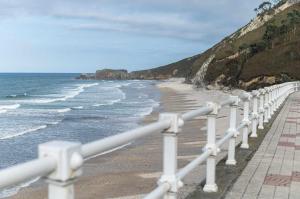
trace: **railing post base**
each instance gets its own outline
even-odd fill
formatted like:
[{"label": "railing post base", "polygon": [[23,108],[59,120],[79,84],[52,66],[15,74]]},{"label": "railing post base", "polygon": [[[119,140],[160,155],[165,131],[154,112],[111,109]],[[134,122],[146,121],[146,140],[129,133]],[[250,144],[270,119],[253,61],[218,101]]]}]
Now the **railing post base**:
[{"label": "railing post base", "polygon": [[203,191],[209,193],[213,193],[218,191],[218,186],[216,184],[212,184],[208,185],[206,184],[203,189]]},{"label": "railing post base", "polygon": [[239,148],[245,149],[249,149],[249,144],[244,144],[246,143],[240,145],[242,146]]},{"label": "railing post base", "polygon": [[258,129],[263,130],[265,128],[262,126],[258,126]]},{"label": "railing post base", "polygon": [[177,199],[177,193],[175,193],[169,192],[168,195],[163,197],[163,199]]},{"label": "railing post base", "polygon": [[226,165],[230,165],[235,166],[237,162],[235,161],[237,160],[227,160],[226,163]]}]

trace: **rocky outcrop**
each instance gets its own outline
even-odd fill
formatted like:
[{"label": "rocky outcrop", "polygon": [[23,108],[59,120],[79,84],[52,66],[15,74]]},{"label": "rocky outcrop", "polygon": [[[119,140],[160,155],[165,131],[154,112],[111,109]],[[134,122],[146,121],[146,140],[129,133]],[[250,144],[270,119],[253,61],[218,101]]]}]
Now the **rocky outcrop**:
[{"label": "rocky outcrop", "polygon": [[76,79],[88,80],[95,79],[95,74],[93,73],[83,73],[78,77]]},{"label": "rocky outcrop", "polygon": [[96,71],[95,75],[95,79],[100,80],[124,80],[129,79],[129,74],[127,70],[118,70],[106,69],[102,69],[104,70],[100,70]]},{"label": "rocky outcrop", "polygon": [[279,74],[281,75],[269,76],[262,76],[256,77],[246,82],[241,80],[239,82],[239,87],[245,90],[251,90],[261,87],[269,86],[274,84],[278,84],[289,81],[295,81],[295,79],[291,77],[286,74]]},{"label": "rocky outcrop", "polygon": [[159,74],[154,73],[150,70],[146,71],[136,71],[128,73],[128,71],[124,69],[119,70],[107,69],[102,69],[104,70],[99,70],[94,74],[82,74],[77,78],[80,79],[87,80],[91,79],[102,80],[128,80],[132,79],[149,80],[161,80],[170,78],[173,77],[169,75]]}]

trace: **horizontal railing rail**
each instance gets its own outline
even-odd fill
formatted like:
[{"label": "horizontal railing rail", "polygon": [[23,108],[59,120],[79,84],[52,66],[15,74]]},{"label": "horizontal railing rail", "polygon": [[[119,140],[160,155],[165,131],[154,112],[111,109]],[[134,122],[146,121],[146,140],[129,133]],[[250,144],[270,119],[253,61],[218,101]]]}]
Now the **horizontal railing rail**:
[{"label": "horizontal railing rail", "polygon": [[[218,104],[210,102],[200,108],[183,114],[173,113],[161,113],[158,121],[139,128],[82,145],[81,143],[62,141],[53,141],[39,145],[38,151],[39,157],[34,160],[7,168],[0,170],[0,189],[4,189],[35,178],[42,178],[48,185],[48,198],[53,199],[69,199],[74,198],[74,181],[81,176],[84,162],[89,159],[148,135],[156,133],[163,133],[163,173],[158,182],[158,187],[144,197],[147,199],[153,199],[165,197],[172,199],[177,198],[179,190],[185,184],[181,181],[199,165],[206,162],[206,183],[204,187],[204,192],[216,192],[218,189],[216,182],[216,158],[224,144],[228,142],[228,151],[226,165],[236,165],[235,154],[236,140],[242,130],[242,139],[240,147],[245,149],[249,148],[248,137],[257,137],[257,129],[263,129],[265,123],[268,123],[273,115],[284,102],[288,96],[292,93],[300,90],[300,82],[290,82],[276,85],[249,92],[245,92],[239,96],[231,96],[226,100]],[[177,154],[178,136],[185,122],[196,118],[200,116],[207,116],[207,143],[200,155],[182,168],[177,169]],[[230,107],[229,124],[229,128],[224,132],[224,136],[218,140],[216,138],[216,123],[218,112],[226,106]],[[243,102],[243,119],[238,125],[237,121],[237,109],[241,102]]]}]

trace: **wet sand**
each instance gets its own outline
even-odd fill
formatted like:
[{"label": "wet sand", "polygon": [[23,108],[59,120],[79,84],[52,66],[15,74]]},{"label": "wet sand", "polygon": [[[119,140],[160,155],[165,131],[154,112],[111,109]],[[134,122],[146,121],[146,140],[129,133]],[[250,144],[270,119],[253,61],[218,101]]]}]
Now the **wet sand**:
[{"label": "wet sand", "polygon": [[[147,137],[134,142],[120,150],[88,160],[84,165],[84,175],[80,177],[75,186],[76,199],[109,198],[140,198],[145,194],[150,192],[156,187],[158,178],[160,177],[162,169],[162,136],[159,131]],[[206,136],[206,122],[205,117],[198,117],[197,119],[187,122],[179,136],[178,159],[178,164],[180,168],[187,164],[198,155],[202,153],[202,148],[205,144]],[[143,123],[149,123],[158,119],[158,112],[185,112],[196,108],[206,100],[214,98],[208,95],[201,99],[194,96],[194,92],[198,95],[203,97],[199,92],[191,90],[186,90],[182,89],[181,92],[165,87],[159,87],[162,93],[161,100],[161,106],[155,111],[144,119]],[[194,170],[194,172],[188,175],[184,182],[186,186],[180,191],[181,198],[183,198],[195,190],[197,186],[203,179],[205,174],[203,165]],[[26,199],[30,198],[35,199],[47,198],[47,187],[44,183],[41,185],[33,186],[23,189],[16,195],[10,198],[19,199]],[[219,137],[224,133],[228,126],[228,111],[225,110],[218,115],[218,124],[217,128]],[[217,101],[223,99],[213,92],[211,92]],[[224,94],[223,98],[228,95]]]}]

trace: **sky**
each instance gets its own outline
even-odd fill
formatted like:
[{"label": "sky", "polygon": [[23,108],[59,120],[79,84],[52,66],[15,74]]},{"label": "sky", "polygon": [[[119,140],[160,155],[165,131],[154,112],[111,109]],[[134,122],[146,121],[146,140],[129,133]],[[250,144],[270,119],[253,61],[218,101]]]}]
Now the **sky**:
[{"label": "sky", "polygon": [[263,1],[261,0],[136,0],[0,0],[0,72],[92,72],[104,68],[138,70],[161,66],[202,52],[250,21],[255,15],[254,9]]}]

